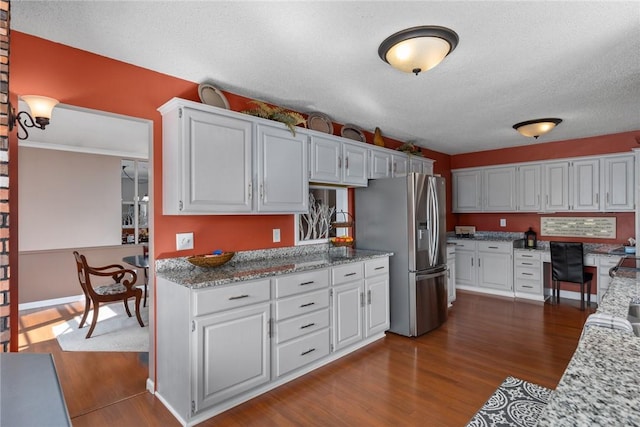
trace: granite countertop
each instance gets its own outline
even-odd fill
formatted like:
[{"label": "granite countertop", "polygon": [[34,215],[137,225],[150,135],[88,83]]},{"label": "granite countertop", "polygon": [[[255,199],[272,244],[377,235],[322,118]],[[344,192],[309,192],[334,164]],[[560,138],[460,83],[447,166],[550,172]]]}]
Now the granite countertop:
[{"label": "granite countertop", "polygon": [[221,266],[213,268],[200,268],[189,263],[186,257],[162,259],[156,261],[156,275],[175,283],[194,289],[228,284],[232,283],[312,270],[388,256],[393,256],[392,252],[366,250],[343,247],[331,248],[326,244],[297,247],[238,252],[231,261]]},{"label": "granite countertop", "polygon": [[[585,426],[589,425],[614,426],[640,426],[640,337],[624,331],[594,326],[586,327],[575,352],[556,389],[552,394],[549,402],[538,420],[538,426]],[[597,311],[619,317],[626,318],[631,301],[638,298],[640,286],[636,278],[624,277],[615,277]]]}]

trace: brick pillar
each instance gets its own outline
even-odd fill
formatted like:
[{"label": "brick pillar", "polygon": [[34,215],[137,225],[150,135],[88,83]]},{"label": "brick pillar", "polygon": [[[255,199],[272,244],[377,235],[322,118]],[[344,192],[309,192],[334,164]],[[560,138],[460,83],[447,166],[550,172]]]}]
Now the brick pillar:
[{"label": "brick pillar", "polygon": [[0,351],[9,352],[11,331],[10,318],[11,314],[9,280],[10,275],[9,264],[9,173],[8,169],[9,163],[8,156],[9,144],[8,133],[9,83],[9,10],[10,4],[8,0],[0,0]]}]

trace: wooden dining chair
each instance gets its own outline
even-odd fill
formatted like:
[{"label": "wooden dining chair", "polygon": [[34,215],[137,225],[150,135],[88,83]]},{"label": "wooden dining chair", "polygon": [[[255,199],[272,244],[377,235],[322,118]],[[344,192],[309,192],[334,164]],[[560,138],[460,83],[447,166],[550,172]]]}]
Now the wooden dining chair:
[{"label": "wooden dining chair", "polygon": [[[87,264],[86,257],[75,251],[73,253],[76,261],[79,281],[85,296],[85,309],[79,328],[83,327],[93,302],[93,316],[90,328],[85,338],[89,339],[95,328],[98,318],[100,303],[106,302],[123,301],[128,316],[132,317],[128,304],[128,299],[132,297],[135,298],[135,311],[137,320],[141,327],[145,327],[140,314],[140,303],[142,296],[142,290],[134,286],[138,276],[134,270],[126,269],[121,265],[116,264],[99,267],[92,267]],[[114,283],[94,286],[91,281],[91,276],[102,277],[111,277]]]}]

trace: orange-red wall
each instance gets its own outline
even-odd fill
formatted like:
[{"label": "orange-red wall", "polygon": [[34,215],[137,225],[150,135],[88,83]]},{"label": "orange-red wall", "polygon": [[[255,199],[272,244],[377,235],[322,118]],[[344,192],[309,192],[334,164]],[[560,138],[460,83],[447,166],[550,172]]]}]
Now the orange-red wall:
[{"label": "orange-red wall", "polygon": [[[35,94],[48,96],[58,99],[61,103],[153,120],[154,221],[154,246],[156,257],[184,256],[219,248],[232,251],[291,246],[294,242],[294,215],[203,216],[162,216],[162,141],[161,116],[156,109],[174,96],[199,102],[196,83],[183,80],[15,31],[12,30],[10,54],[10,91],[13,103],[17,104],[17,94]],[[175,252],[175,233],[194,231],[194,251]],[[423,149],[426,157],[436,160],[435,172],[450,178],[448,155]],[[225,92],[232,110],[237,111],[252,107],[248,103],[249,99]],[[17,141],[14,133],[12,139],[11,167],[17,167]],[[272,228],[281,229],[281,243],[272,243]],[[394,148],[401,143],[385,137],[389,147]],[[373,135],[366,131],[367,141],[373,141]],[[452,215],[448,221],[453,227]],[[334,126],[337,133],[341,127]]]},{"label": "orange-red wall", "polygon": [[[629,132],[556,142],[536,144],[524,146],[456,155],[451,157],[451,169],[554,159],[624,152],[629,154],[633,148],[640,148],[636,140],[640,135],[640,130]],[[635,236],[635,213],[614,213],[603,214],[591,213],[536,214],[514,213],[508,214],[482,213],[480,214],[457,214],[456,219],[458,225],[475,225],[478,230],[523,232],[530,227],[537,232],[539,239],[551,240],[551,238],[540,235],[540,216],[604,216],[617,218],[617,237],[613,239],[580,239],[586,242],[605,243],[624,243],[628,237]],[[499,227],[499,221],[502,217],[508,221],[506,227]],[[554,238],[554,240],[571,240],[571,238]]]}]

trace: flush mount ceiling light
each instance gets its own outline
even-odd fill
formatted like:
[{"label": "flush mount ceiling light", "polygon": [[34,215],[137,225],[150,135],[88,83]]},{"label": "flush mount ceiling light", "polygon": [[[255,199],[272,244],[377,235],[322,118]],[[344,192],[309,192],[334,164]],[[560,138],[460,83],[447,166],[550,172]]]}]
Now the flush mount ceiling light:
[{"label": "flush mount ceiling light", "polygon": [[438,65],[444,58],[456,48],[459,40],[458,35],[450,29],[439,26],[418,26],[399,31],[383,41],[378,49],[378,53],[381,59],[400,71],[417,74],[431,69]]},{"label": "flush mount ceiling light", "polygon": [[23,140],[28,138],[28,133],[27,128],[36,128],[44,130],[46,126],[50,123],[53,108],[58,104],[58,100],[44,96],[30,95],[23,95],[19,97],[29,106],[31,114],[25,111],[21,111],[16,114],[14,109],[9,102],[9,132],[18,124],[25,134],[21,136],[18,131],[18,139]]},{"label": "flush mount ceiling light", "polygon": [[554,118],[546,118],[542,119],[539,119],[521,122],[514,125],[512,127],[524,136],[537,138],[542,135],[547,133],[550,131],[563,121],[562,119]]}]

